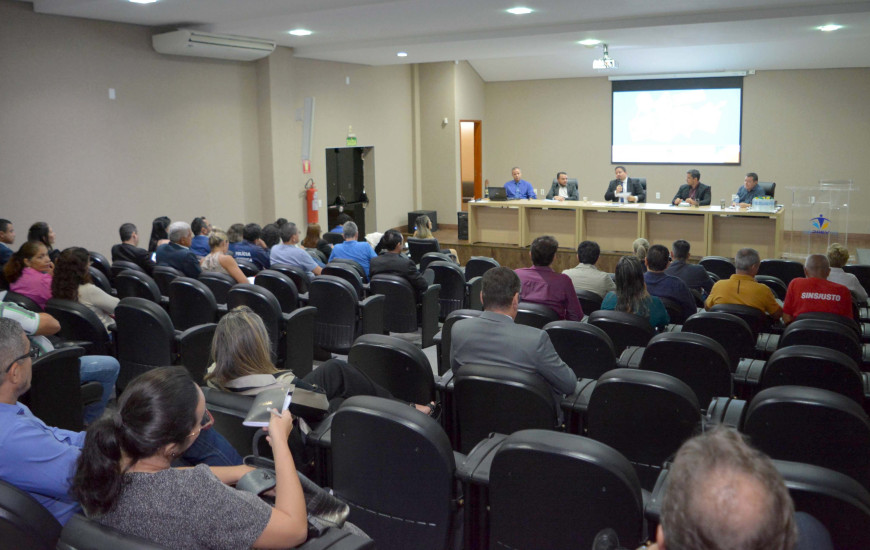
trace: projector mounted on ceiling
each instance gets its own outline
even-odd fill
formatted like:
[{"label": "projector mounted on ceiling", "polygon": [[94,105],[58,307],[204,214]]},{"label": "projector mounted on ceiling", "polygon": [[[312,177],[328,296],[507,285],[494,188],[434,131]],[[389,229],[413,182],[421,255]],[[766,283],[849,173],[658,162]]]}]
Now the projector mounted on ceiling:
[{"label": "projector mounted on ceiling", "polygon": [[592,69],[599,70],[618,69],[618,63],[614,59],[609,56],[608,52],[608,48],[607,44],[603,44],[603,57],[598,59],[593,59]]}]

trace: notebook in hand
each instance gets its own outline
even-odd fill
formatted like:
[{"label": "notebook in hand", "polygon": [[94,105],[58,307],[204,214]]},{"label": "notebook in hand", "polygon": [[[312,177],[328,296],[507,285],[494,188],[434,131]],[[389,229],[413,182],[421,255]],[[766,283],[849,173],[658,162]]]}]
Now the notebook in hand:
[{"label": "notebook in hand", "polygon": [[266,390],[257,395],[242,425],[253,427],[263,427],[268,426],[271,415],[271,409],[276,409],[280,411],[289,410],[295,416],[303,418],[308,422],[317,422],[323,419],[328,413],[329,404],[325,394],[311,391],[292,386],[288,388],[277,388]]}]

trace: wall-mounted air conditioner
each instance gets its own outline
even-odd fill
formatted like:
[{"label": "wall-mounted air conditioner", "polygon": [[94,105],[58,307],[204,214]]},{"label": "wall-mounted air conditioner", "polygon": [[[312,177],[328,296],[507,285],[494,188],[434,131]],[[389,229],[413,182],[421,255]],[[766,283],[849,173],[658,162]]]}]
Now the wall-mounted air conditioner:
[{"label": "wall-mounted air conditioner", "polygon": [[152,43],[155,50],[159,53],[246,61],[250,61],[266,57],[274,51],[276,44],[270,41],[252,38],[204,33],[196,31],[182,29],[152,36]]}]

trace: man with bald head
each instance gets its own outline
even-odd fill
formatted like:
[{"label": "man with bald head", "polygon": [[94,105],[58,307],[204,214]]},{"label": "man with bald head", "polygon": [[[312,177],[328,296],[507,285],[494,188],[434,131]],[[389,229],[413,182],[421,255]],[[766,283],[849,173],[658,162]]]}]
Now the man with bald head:
[{"label": "man with bald head", "polygon": [[797,278],[792,280],[789,285],[783,307],[783,321],[789,323],[803,313],[814,312],[825,312],[838,314],[851,319],[853,318],[851,294],[847,287],[827,280],[830,270],[830,266],[826,255],[814,254],[807,258],[804,269],[807,278]]}]

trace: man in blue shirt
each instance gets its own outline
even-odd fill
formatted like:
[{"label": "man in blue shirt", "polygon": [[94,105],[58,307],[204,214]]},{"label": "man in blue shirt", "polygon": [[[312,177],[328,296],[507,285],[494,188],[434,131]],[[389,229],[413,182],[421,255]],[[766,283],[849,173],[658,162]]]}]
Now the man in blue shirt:
[{"label": "man in blue shirt", "polygon": [[358,227],[354,222],[348,221],[343,226],[343,231],[342,231],[345,242],[335,245],[329,259],[331,261],[337,258],[350,259],[355,261],[362,266],[367,278],[369,277],[370,269],[370,259],[376,257],[373,247],[366,241],[358,241]]},{"label": "man in blue shirt", "polygon": [[4,219],[0,219],[0,268],[9,260],[14,251],[8,245],[14,244],[15,234],[13,225],[11,221]]},{"label": "man in blue shirt", "polygon": [[233,250],[233,254],[236,259],[243,259],[251,261],[261,269],[268,269],[270,265],[269,255],[261,238],[262,229],[257,223],[250,223],[244,226],[243,235],[243,240],[236,245]]},{"label": "man in blue shirt", "polygon": [[[21,325],[12,319],[0,318],[0,449],[0,478],[31,495],[62,524],[81,509],[78,503],[68,494],[77,461],[85,439],[85,433],[50,427],[34,416],[28,407],[18,402],[18,398],[30,389],[32,377],[32,362],[31,345]],[[228,442],[213,429],[205,429],[182,457],[190,463],[203,462],[213,466],[242,464],[241,458]]]},{"label": "man in blue shirt", "polygon": [[205,217],[196,217],[191,224],[191,229],[194,236],[189,249],[200,259],[210,253],[210,247],[208,241],[208,236],[211,230],[211,226]]},{"label": "man in blue shirt", "polygon": [[300,267],[305,270],[310,280],[315,276],[320,275],[322,268],[312,257],[306,250],[297,246],[300,240],[299,235],[298,228],[295,223],[289,222],[281,226],[280,233],[283,244],[278,244],[272,247],[270,254],[270,260],[272,264],[285,264]]},{"label": "man in blue shirt", "polygon": [[694,298],[686,284],[681,279],[664,273],[670,261],[668,249],[661,245],[652,245],[649,250],[645,261],[648,269],[644,276],[648,291],[650,295],[671,300],[679,304],[682,312],[682,318],[670,319],[674,324],[681,324],[687,318],[697,312]]},{"label": "man in blue shirt", "polygon": [[758,185],[758,177],[756,173],[749,172],[744,179],[744,185],[737,190],[738,200],[738,206],[743,207],[750,207],[754,198],[760,198],[765,196],[764,189]]},{"label": "man in blue shirt", "polygon": [[515,166],[512,170],[512,179],[504,184],[506,195],[508,199],[536,199],[536,194],[532,186],[528,181],[521,179],[521,169]]}]

